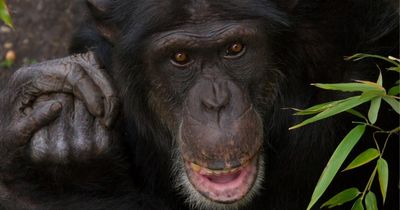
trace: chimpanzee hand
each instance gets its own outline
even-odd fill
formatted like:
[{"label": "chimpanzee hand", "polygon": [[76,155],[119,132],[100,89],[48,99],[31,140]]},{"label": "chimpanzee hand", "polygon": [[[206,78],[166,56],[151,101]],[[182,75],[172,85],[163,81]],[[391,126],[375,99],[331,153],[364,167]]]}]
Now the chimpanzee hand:
[{"label": "chimpanzee hand", "polygon": [[118,114],[118,100],[116,92],[110,78],[104,70],[99,67],[92,53],[85,53],[51,61],[20,69],[14,74],[0,96],[0,114],[1,118],[0,131],[0,151],[10,155],[22,148],[27,148],[26,153],[35,161],[40,161],[60,163],[75,160],[79,161],[89,158],[107,151],[111,138],[109,129]]}]

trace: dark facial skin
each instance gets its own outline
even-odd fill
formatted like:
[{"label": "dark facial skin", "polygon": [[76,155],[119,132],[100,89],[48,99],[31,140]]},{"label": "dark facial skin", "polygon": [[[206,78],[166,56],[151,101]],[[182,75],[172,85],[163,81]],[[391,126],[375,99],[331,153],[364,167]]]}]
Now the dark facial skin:
[{"label": "dark facial skin", "polygon": [[151,82],[150,99],[156,112],[164,122],[177,137],[184,159],[210,169],[219,170],[238,167],[258,154],[262,144],[262,122],[254,104],[255,100],[251,99],[252,84],[265,74],[265,59],[266,49],[259,46],[265,46],[261,32],[256,21],[242,21],[220,22],[216,21],[212,23],[188,25],[174,30],[155,35],[151,40],[152,45],[148,50],[146,64],[148,65],[147,78]]},{"label": "dark facial skin", "polygon": [[51,61],[20,69],[14,74],[9,83],[2,93],[0,108],[3,122],[0,127],[1,138],[0,136],[1,149],[5,149],[1,155],[10,159],[8,152],[21,148],[26,148],[27,154],[34,162],[66,163],[72,160],[84,160],[106,152],[111,140],[109,130],[118,113],[118,101],[116,92],[110,78],[98,65],[92,53],[85,53]]}]

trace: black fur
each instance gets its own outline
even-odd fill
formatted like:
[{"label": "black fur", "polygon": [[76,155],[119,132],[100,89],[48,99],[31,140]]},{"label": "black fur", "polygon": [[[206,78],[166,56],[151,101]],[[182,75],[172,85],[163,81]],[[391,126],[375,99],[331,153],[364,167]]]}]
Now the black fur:
[{"label": "black fur", "polygon": [[[227,1],[223,0],[212,3],[219,19],[261,19],[271,33],[268,38],[273,50],[272,55],[274,64],[285,77],[278,86],[279,92],[272,106],[266,106],[264,113],[266,166],[264,188],[247,209],[290,210],[305,209],[314,187],[323,168],[338,142],[352,126],[350,116],[346,116],[330,119],[289,132],[287,128],[299,122],[304,118],[292,116],[290,111],[281,108],[288,107],[304,108],[314,104],[341,98],[342,94],[324,91],[308,86],[314,82],[347,82],[355,79],[376,80],[378,71],[374,65],[375,61],[365,62],[344,62],[343,57],[357,52],[398,56],[399,18],[398,12],[385,0],[301,0],[292,8],[288,8],[283,4],[269,0]],[[89,199],[82,202],[81,197],[72,198],[61,202],[73,209],[75,205],[82,209],[188,209],[183,200],[171,186],[170,168],[171,164],[170,152],[174,149],[171,136],[148,108],[146,95],[148,87],[143,77],[142,53],[146,45],[146,38],[154,33],[175,28],[191,18],[180,8],[193,1],[183,0],[148,0],[144,1],[114,0],[110,11],[104,14],[98,14],[81,29],[72,42],[71,53],[82,52],[89,49],[95,51],[99,59],[118,83],[124,108],[120,133],[125,145],[129,147],[124,153],[129,156],[130,174],[133,184],[127,185],[130,190],[122,191],[112,196],[95,196],[93,203]],[[387,154],[391,170],[388,199],[384,209],[398,209],[399,143],[394,137],[389,143]],[[369,168],[366,173],[341,176],[334,183],[327,194],[331,195],[348,187],[358,186],[362,190],[368,180]],[[108,40],[96,30],[95,22],[120,29],[114,40]],[[398,125],[395,112],[381,113],[379,123],[384,127]],[[388,78],[385,84],[392,84],[396,76],[386,72],[383,78]],[[356,150],[362,151],[371,141],[366,138]],[[351,209],[347,204],[343,209]]]}]

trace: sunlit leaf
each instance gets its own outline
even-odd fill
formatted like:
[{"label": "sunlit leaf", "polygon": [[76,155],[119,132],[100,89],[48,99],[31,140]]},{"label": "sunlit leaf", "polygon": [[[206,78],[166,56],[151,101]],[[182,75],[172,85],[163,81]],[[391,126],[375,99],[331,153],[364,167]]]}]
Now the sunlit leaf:
[{"label": "sunlit leaf", "polygon": [[336,105],[336,106],[329,108],[322,112],[306,120],[305,120],[301,123],[289,128],[289,130],[295,129],[314,122],[327,118],[342,112],[346,111],[366,102],[370,100],[376,96],[367,96],[363,97],[359,96],[355,96],[350,99]]},{"label": "sunlit leaf", "polygon": [[323,84],[318,83],[314,84],[311,84],[322,89],[330,90],[334,90],[348,92],[355,92],[359,91],[361,92],[379,90],[377,91],[381,91],[383,88],[375,83],[370,84],[360,83],[343,83],[327,84]]},{"label": "sunlit leaf", "polygon": [[9,12],[8,8],[4,0],[0,0],[0,20],[3,20],[5,24],[11,27],[13,27],[13,25]]},{"label": "sunlit leaf", "polygon": [[311,209],[314,204],[316,203],[326,190],[330,184],[343,163],[346,158],[350,152],[362,136],[364,134],[366,126],[364,125],[358,125],[349,132],[344,138],[338,146],[332,155],[320,177],[312,195],[311,199],[307,208],[307,210]]},{"label": "sunlit leaf", "polygon": [[365,151],[357,156],[343,171],[345,171],[353,169],[368,163],[373,160],[379,157],[380,153],[377,149],[373,148],[370,148]]},{"label": "sunlit leaf", "polygon": [[388,94],[391,95],[395,96],[400,94],[400,86],[396,86],[392,87],[390,90],[389,88]]},{"label": "sunlit leaf", "polygon": [[393,60],[382,56],[369,54],[357,53],[359,54],[352,55],[354,56],[346,57],[345,60],[352,60],[356,61],[367,58],[377,58],[383,60],[384,60],[391,63],[396,66],[400,67],[400,64],[397,62]]},{"label": "sunlit leaf", "polygon": [[360,198],[361,199],[357,199],[355,203],[353,205],[351,209],[352,210],[364,210],[363,204],[362,203],[362,199]]},{"label": "sunlit leaf", "polygon": [[381,97],[377,97],[371,100],[370,108],[368,114],[369,122],[370,120],[371,124],[375,124],[375,123],[377,120],[382,98]]},{"label": "sunlit leaf", "polygon": [[390,60],[394,60],[400,63],[400,59],[392,56],[388,56],[388,57]]},{"label": "sunlit leaf", "polygon": [[378,210],[377,204],[377,200],[375,194],[371,191],[370,191],[366,194],[365,198],[365,202],[366,210]]},{"label": "sunlit leaf", "polygon": [[383,202],[385,202],[387,190],[389,175],[389,170],[387,162],[382,158],[380,158],[377,163],[377,167],[379,182],[382,195],[383,199]]},{"label": "sunlit leaf", "polygon": [[332,208],[336,206],[339,206],[350,201],[354,200],[357,196],[361,194],[359,190],[356,188],[349,188],[339,193],[330,199],[321,206],[321,208],[325,207]]},{"label": "sunlit leaf", "polygon": [[395,111],[399,114],[400,114],[400,102],[397,100],[391,97],[383,97],[383,98],[393,109]]}]

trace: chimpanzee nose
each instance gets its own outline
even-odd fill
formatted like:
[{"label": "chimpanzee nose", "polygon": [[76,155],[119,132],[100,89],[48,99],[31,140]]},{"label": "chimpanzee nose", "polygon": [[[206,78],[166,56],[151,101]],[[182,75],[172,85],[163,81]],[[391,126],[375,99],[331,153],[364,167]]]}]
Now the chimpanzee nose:
[{"label": "chimpanzee nose", "polygon": [[228,86],[226,81],[212,81],[211,87],[207,88],[209,90],[203,90],[206,91],[203,95],[202,93],[201,102],[202,104],[205,109],[210,112],[219,112],[225,107],[229,104],[231,95],[229,91]]},{"label": "chimpanzee nose", "polygon": [[200,78],[194,86],[189,90],[187,99],[186,99],[183,107],[186,114],[201,124],[206,124],[211,127],[215,125],[228,127],[247,111],[251,106],[251,105],[244,92],[241,88],[232,81],[222,78],[223,79],[215,78]]}]

